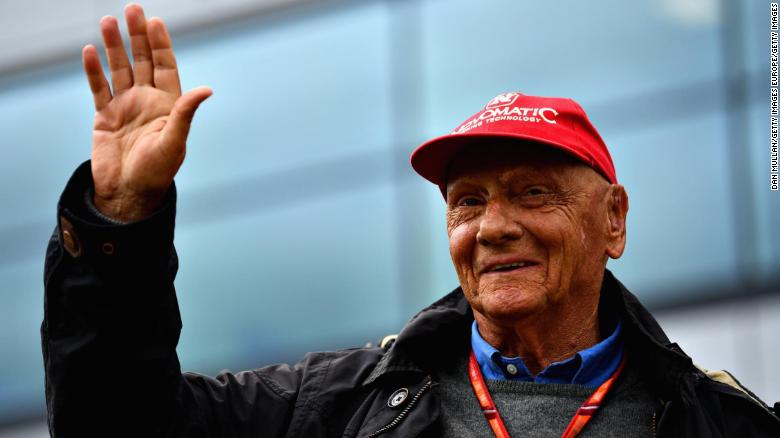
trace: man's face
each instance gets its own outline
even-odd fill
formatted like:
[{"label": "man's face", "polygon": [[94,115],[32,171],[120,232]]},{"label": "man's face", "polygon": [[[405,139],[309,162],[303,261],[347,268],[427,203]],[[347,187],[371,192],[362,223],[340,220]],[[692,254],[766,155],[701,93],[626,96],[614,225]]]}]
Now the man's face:
[{"label": "man's face", "polygon": [[[532,145],[486,145],[467,149],[458,154],[449,168],[447,191],[447,224],[451,256],[464,292],[473,309],[493,319],[515,319],[558,307],[575,305],[579,299],[592,299],[599,291],[607,256],[619,257],[625,241],[624,224],[627,200],[621,186],[612,186],[592,169],[551,148]],[[614,209],[613,203],[619,199],[625,200],[625,209]],[[615,224],[623,231],[615,234]]]}]

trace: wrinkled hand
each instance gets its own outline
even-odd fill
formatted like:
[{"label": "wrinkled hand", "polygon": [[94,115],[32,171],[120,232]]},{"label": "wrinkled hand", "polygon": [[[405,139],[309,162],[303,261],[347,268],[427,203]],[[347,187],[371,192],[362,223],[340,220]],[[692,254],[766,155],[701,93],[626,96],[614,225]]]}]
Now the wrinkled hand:
[{"label": "wrinkled hand", "polygon": [[186,150],[186,140],[194,114],[199,105],[213,93],[208,87],[197,87],[182,96],[178,72],[170,37],[162,20],[158,18],[146,20],[143,9],[138,4],[130,4],[124,10],[130,36],[133,61],[131,65],[123,45],[116,18],[108,16],[101,18],[100,26],[111,73],[111,88],[101,67],[97,50],[92,44],[83,48],[83,64],[94,99],[96,110],[94,123],[91,165],[95,189],[94,204],[105,215],[124,222],[139,220],[151,214],[160,204],[184,159]]}]

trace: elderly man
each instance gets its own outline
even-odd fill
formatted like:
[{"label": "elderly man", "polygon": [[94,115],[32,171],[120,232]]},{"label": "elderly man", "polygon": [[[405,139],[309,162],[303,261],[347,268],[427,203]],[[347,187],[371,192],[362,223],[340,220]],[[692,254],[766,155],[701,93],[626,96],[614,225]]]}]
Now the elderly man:
[{"label": "elderly man", "polygon": [[111,88],[103,73],[94,46],[83,49],[84,66],[97,109],[91,160],[75,171],[60,200],[58,226],[50,242],[46,263],[46,311],[42,329],[49,422],[52,436],[235,437],[602,436],[780,436],[780,423],[768,407],[726,374],[706,375],[674,344],[670,343],[652,317],[605,267],[608,259],[621,257],[626,239],[627,194],[617,180],[608,150],[579,105],[570,100],[509,93],[498,96],[453,132],[418,147],[411,162],[420,175],[438,185],[446,201],[450,251],[461,286],[415,316],[393,341],[375,347],[311,354],[295,366],[279,365],[214,378],[181,372],[175,350],[181,326],[173,284],[178,262],[172,245],[176,196],[172,181],[184,157],[186,136],[196,108],[212,91],[200,87],[182,96],[170,40],[161,19],[146,20],[139,5],[129,5],[126,10],[134,62],[125,54],[116,19],[107,16],[100,22],[111,71]]}]

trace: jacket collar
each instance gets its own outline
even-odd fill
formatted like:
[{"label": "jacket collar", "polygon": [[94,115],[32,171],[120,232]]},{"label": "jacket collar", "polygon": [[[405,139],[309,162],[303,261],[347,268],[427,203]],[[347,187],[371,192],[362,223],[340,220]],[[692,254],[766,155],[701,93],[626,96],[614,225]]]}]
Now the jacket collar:
[{"label": "jacket collar", "polygon": [[[415,315],[403,329],[394,343],[363,383],[367,385],[387,376],[400,373],[414,373],[429,374],[467,352],[470,345],[470,327],[473,320],[473,313],[461,289],[457,288],[450,293]],[[613,275],[609,270],[605,270],[602,286],[600,308],[620,316],[624,324],[624,336],[626,352],[629,361],[665,394],[677,393],[683,375],[693,368],[691,360],[676,345],[671,343],[657,322],[638,300]]]},{"label": "jacket collar", "polygon": [[390,374],[399,373],[424,373],[428,370],[436,369],[436,365],[461,353],[467,348],[470,331],[470,325],[474,318],[472,311],[460,287],[454,290],[415,315],[401,331],[395,341],[362,384],[367,385]]}]

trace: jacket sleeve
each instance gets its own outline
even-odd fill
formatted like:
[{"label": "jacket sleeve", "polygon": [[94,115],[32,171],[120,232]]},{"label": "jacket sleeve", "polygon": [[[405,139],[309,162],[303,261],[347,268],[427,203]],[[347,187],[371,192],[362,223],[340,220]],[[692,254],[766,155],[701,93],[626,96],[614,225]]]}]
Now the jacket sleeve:
[{"label": "jacket sleeve", "polygon": [[129,224],[111,224],[91,212],[85,199],[93,184],[88,160],[78,168],[66,186],[58,206],[58,224],[49,243],[46,256],[44,318],[41,329],[49,428],[52,436],[58,438],[97,436],[170,437],[231,437],[283,435],[295,404],[303,366],[279,366],[236,374],[224,373],[214,378],[193,374],[182,374],[175,350],[182,325],[173,283],[178,265],[173,242],[176,194],[174,186],[158,211],[147,219]]}]

